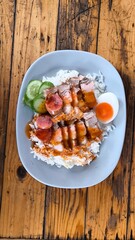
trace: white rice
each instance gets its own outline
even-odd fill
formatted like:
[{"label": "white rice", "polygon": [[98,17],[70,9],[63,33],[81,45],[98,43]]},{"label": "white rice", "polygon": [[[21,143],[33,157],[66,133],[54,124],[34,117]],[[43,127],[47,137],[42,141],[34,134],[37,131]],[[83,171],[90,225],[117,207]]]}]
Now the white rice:
[{"label": "white rice", "polygon": [[[44,154],[38,153],[32,149],[31,148],[31,153],[35,154],[34,155],[34,158],[36,158],[45,162],[48,164],[53,165],[57,165],[55,166],[59,167],[63,166],[67,168],[71,168],[76,165],[77,166],[82,166],[86,164],[87,163],[88,164],[92,161],[91,157],[88,161],[85,157],[83,158],[78,157],[80,156],[74,156],[76,155],[69,157],[67,161],[63,158],[59,156],[51,156],[48,158],[43,155]],[[77,77],[80,73],[75,70],[61,70],[57,72],[55,76],[49,77],[43,76],[42,82],[49,81],[51,82],[56,86],[61,84],[72,77]],[[99,74],[94,73],[92,74],[87,74],[86,77],[93,81],[95,86],[94,92],[97,99],[102,93],[106,92],[106,86],[104,81],[104,77],[100,71]],[[102,128],[103,132],[103,140],[108,136],[109,132],[113,130],[115,126],[111,124],[109,124],[103,125],[105,124],[98,123],[101,128]],[[93,141],[89,149],[95,156],[99,156],[100,150],[101,142]],[[31,136],[31,140],[35,142],[37,146],[41,149],[44,145],[41,140],[40,140],[35,136]],[[31,125],[32,129],[34,126],[32,127]]]}]

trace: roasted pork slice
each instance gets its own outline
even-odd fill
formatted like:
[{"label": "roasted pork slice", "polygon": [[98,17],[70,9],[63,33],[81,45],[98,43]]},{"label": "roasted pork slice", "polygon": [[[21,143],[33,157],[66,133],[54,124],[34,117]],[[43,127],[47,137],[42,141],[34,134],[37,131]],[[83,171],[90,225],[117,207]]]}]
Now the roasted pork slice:
[{"label": "roasted pork slice", "polygon": [[52,118],[52,122],[55,123],[57,123],[64,120],[65,118],[65,114],[62,112]]},{"label": "roasted pork slice", "polygon": [[57,87],[57,88],[59,92],[59,94],[60,94],[67,90],[70,90],[70,85],[65,83],[66,84],[62,84]]},{"label": "roasted pork slice", "polygon": [[45,98],[47,97],[47,95],[56,93],[58,90],[58,88],[56,87],[51,87],[53,88],[49,88],[45,89],[43,93]]},{"label": "roasted pork slice", "polygon": [[69,137],[68,136],[68,128],[69,127],[65,126],[61,128],[62,130],[62,135],[64,142],[66,139],[67,141]]},{"label": "roasted pork slice", "polygon": [[97,138],[101,138],[102,137],[102,133],[101,129],[97,126],[97,119],[94,111],[89,111],[91,112],[84,113],[83,117],[85,121],[85,124],[87,128],[87,130],[91,139],[93,140]]},{"label": "roasted pork slice", "polygon": [[89,91],[91,92],[84,92],[83,97],[88,107],[91,108],[95,107],[97,105],[97,101],[95,95],[93,91]]},{"label": "roasted pork slice", "polygon": [[56,145],[56,143],[62,142],[63,138],[62,137],[62,132],[61,128],[57,128],[59,129],[53,131],[51,141],[50,142],[54,145]]},{"label": "roasted pork slice", "polygon": [[72,124],[68,126],[68,135],[69,139],[72,139],[73,140],[77,138],[77,136],[75,124]]},{"label": "roasted pork slice", "polygon": [[68,104],[72,102],[72,98],[71,91],[69,90],[64,90],[63,92],[59,93],[59,94],[62,99],[64,103],[64,104]]},{"label": "roasted pork slice", "polygon": [[77,107],[74,107],[74,114],[72,119],[76,119],[80,120],[83,116],[83,112]]},{"label": "roasted pork slice", "polygon": [[72,113],[71,112],[73,109],[72,105],[69,103],[67,104],[65,104],[63,108],[63,112],[66,114]]},{"label": "roasted pork slice", "polygon": [[59,152],[63,152],[64,148],[63,143],[59,142],[61,143],[55,143],[55,146],[54,144],[53,149],[56,151],[52,154],[54,155],[57,155],[57,152],[59,155]]},{"label": "roasted pork slice", "polygon": [[63,105],[63,101],[59,95],[57,94],[59,93],[54,93],[56,94],[51,94],[47,95],[45,104],[46,106],[47,111],[52,115],[56,115],[62,111]]},{"label": "roasted pork slice", "polygon": [[71,91],[72,99],[72,105],[73,107],[78,106],[78,97],[77,92],[80,90],[78,88],[72,87]]},{"label": "roasted pork slice", "polygon": [[81,98],[78,102],[78,106],[81,111],[84,112],[89,111],[89,108],[86,102],[82,99]]},{"label": "roasted pork slice", "polygon": [[75,86],[75,87],[79,86],[80,81],[85,77],[81,75],[77,76],[79,77],[73,77],[68,80],[67,83],[71,85],[71,86]]},{"label": "roasted pork slice", "polygon": [[65,105],[63,109],[63,112],[53,117],[52,116],[52,121],[53,123],[57,123],[61,121],[63,121],[67,122],[68,126],[71,122],[72,123],[78,119],[81,119],[83,115],[83,113],[78,107],[74,107],[74,108],[69,104],[67,105]]},{"label": "roasted pork slice", "polygon": [[53,129],[56,130],[60,127],[59,126],[58,123],[53,123]]},{"label": "roasted pork slice", "polygon": [[86,136],[79,136],[78,139],[78,143],[79,145],[83,145],[87,144],[88,140]]},{"label": "roasted pork slice", "polygon": [[74,149],[75,146],[76,148],[77,144],[77,139],[70,139],[69,141],[69,145],[71,149]]},{"label": "roasted pork slice", "polygon": [[63,143],[65,148],[69,148],[68,137],[69,139],[68,134],[68,128],[69,127],[65,126],[61,128],[62,132]]},{"label": "roasted pork slice", "polygon": [[76,126],[77,136],[79,138],[86,135],[87,133],[87,131],[85,125],[83,121],[77,121],[75,125]]},{"label": "roasted pork slice", "polygon": [[97,125],[97,120],[95,112],[91,110],[92,111],[87,112],[83,114],[83,119],[85,120],[85,124],[87,127],[94,126],[96,123]]},{"label": "roasted pork slice", "polygon": [[101,141],[102,136],[102,132],[100,128],[99,130],[99,127],[96,125],[92,127],[88,127],[87,129],[91,139],[94,140],[97,138],[99,138]]},{"label": "roasted pork slice", "polygon": [[94,82],[89,80],[89,79],[86,78],[84,79],[80,82],[80,87],[83,93],[89,92],[94,90]]}]

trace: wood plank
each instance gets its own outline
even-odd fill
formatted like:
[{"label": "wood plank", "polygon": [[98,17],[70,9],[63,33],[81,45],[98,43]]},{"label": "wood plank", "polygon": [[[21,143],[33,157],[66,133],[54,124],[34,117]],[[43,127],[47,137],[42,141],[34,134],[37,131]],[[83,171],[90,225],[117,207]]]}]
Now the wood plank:
[{"label": "wood plank", "polygon": [[[84,239],[85,219],[85,214],[87,195],[87,189],[75,190],[71,190],[57,189],[48,187],[46,196],[45,225],[45,231],[44,235],[45,239],[55,239],[59,237],[61,239]],[[60,1],[59,12],[58,32],[57,43],[57,49],[76,49],[85,50],[93,52],[96,52],[96,46],[98,23],[98,18],[99,4],[97,4],[97,1],[71,1],[64,0]]]},{"label": "wood plank", "polygon": [[0,218],[0,237],[21,238],[42,238],[43,229],[44,211],[45,190],[45,186],[39,183],[28,174],[22,166],[17,153],[15,133],[15,120],[17,99],[23,76],[30,64],[42,54],[48,51],[51,51],[55,49],[56,33],[58,6],[57,2],[53,0],[39,1],[40,0],[30,1],[17,0],[15,30],[14,45],[13,60],[12,75],[10,91],[10,102],[8,120],[8,126],[6,144],[6,153],[4,177],[4,181],[2,199],[2,206]]},{"label": "wood plank", "polygon": [[[133,0],[127,1],[126,0],[120,1],[115,0],[109,2],[113,3],[110,6],[108,1],[104,1],[101,3],[100,22],[99,26],[98,47],[97,53],[109,60],[119,71],[122,77],[126,92],[127,100],[127,125],[125,141],[123,151],[119,162],[113,174],[106,180],[100,184],[88,189],[88,198],[86,226],[86,232],[85,232],[90,239],[126,239],[127,235],[128,213],[128,199],[129,195],[130,173],[132,156],[131,147],[133,143],[133,132],[130,130],[133,129],[133,110],[134,106],[133,95],[133,88],[135,84],[134,80],[135,58],[132,47],[134,46],[134,22],[135,4]],[[131,221],[130,229],[128,230],[129,234],[127,239],[129,239],[130,232],[133,231],[133,217]],[[132,206],[133,204],[133,193],[132,195]]]},{"label": "wood plank", "polygon": [[128,211],[128,215],[127,232],[127,239],[135,239],[135,88],[134,90],[134,95],[132,101],[133,99],[134,105],[133,107],[134,111],[134,118],[133,116],[134,122],[134,134],[132,148],[132,153],[131,151],[132,156],[131,169],[130,167],[131,181],[129,187],[129,194]]},{"label": "wood plank", "polygon": [[0,25],[1,29],[0,38],[0,94],[1,98],[0,105],[0,210],[1,208],[2,189],[3,183],[4,162],[5,154],[5,146],[6,134],[7,118],[9,98],[10,75],[11,65],[12,44],[13,34],[14,18],[14,14],[13,9],[14,11],[14,5],[13,1],[9,2],[2,0],[0,3]]}]

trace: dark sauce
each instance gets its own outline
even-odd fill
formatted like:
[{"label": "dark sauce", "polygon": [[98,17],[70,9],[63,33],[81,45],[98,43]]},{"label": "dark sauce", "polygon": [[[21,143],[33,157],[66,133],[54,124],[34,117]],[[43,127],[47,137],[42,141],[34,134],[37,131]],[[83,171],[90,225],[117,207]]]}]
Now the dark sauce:
[{"label": "dark sauce", "polygon": [[25,133],[28,139],[30,139],[30,135],[31,127],[29,126],[30,122],[28,122],[25,127]]}]

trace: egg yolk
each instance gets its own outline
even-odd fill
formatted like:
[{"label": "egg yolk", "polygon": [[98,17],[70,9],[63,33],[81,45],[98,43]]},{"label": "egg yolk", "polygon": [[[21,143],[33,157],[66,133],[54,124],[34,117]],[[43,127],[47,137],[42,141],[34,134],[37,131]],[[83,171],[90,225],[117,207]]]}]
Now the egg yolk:
[{"label": "egg yolk", "polygon": [[104,122],[108,121],[112,118],[113,114],[113,109],[111,105],[105,102],[101,103],[99,103],[96,107],[96,115],[98,119]]}]

